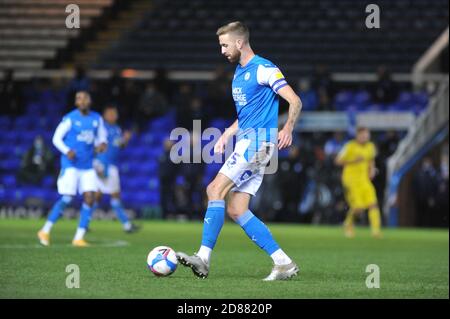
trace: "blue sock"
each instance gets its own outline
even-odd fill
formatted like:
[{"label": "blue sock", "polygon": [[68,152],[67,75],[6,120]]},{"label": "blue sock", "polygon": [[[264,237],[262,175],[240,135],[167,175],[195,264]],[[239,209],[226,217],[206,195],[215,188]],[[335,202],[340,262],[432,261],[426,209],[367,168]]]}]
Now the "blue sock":
[{"label": "blue sock", "polygon": [[236,222],[241,226],[246,233],[249,238],[254,242],[270,256],[280,248],[274,239],[273,239],[272,235],[266,225],[259,219],[248,209],[244,214],[239,217]]},{"label": "blue sock", "polygon": [[225,201],[223,200],[208,201],[208,207],[205,215],[203,227],[202,245],[213,249],[215,245],[220,232],[222,227],[224,223],[225,215]]},{"label": "blue sock", "polygon": [[115,212],[117,217],[122,224],[129,222],[129,219],[125,212],[121,202],[120,199],[112,198],[110,202],[111,206]]},{"label": "blue sock", "polygon": [[89,225],[91,218],[93,210],[93,207],[90,206],[83,202],[80,214],[80,217],[79,228],[87,229]]},{"label": "blue sock", "polygon": [[48,221],[55,223],[61,216],[65,208],[70,204],[72,200],[72,196],[65,195],[60,198],[53,206],[48,216]]}]

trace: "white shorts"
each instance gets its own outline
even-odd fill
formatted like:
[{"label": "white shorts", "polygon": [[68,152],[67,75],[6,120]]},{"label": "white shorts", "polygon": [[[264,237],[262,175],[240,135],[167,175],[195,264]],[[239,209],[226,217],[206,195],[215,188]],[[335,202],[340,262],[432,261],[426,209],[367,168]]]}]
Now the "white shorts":
[{"label": "white shorts", "polygon": [[86,169],[86,170],[70,167],[65,169],[61,170],[60,174],[58,178],[57,183],[58,193],[61,195],[68,195],[73,196],[77,195],[77,190],[80,195],[86,192],[95,192],[98,190],[96,173],[94,169]]},{"label": "white shorts", "polygon": [[219,172],[231,179],[236,186],[230,190],[234,192],[243,192],[254,196],[258,190],[262,182],[266,166],[272,157],[275,145],[270,142],[263,142],[258,152],[253,152],[249,159],[246,154],[252,141],[248,139],[242,139],[236,143],[234,151],[223,165]]},{"label": "white shorts", "polygon": [[97,176],[98,188],[101,193],[110,195],[115,193],[119,193],[120,191],[120,182],[119,171],[116,165],[109,165],[108,167],[108,171],[105,178],[101,178],[98,174]]}]

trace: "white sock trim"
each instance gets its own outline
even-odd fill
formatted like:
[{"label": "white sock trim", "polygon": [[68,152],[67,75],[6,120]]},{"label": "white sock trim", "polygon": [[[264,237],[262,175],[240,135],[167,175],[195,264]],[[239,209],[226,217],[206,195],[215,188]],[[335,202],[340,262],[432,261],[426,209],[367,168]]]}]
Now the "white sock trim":
[{"label": "white sock trim", "polygon": [[275,265],[286,265],[291,263],[292,261],[289,257],[282,249],[279,249],[273,253],[270,257],[271,257]]},{"label": "white sock trim", "polygon": [[46,222],[41,230],[46,233],[50,233],[51,229],[53,225],[53,222],[49,221],[46,221]]},{"label": "white sock trim", "polygon": [[197,253],[197,254],[204,262],[208,264],[209,262],[212,250],[211,248],[202,245]]},{"label": "white sock trim", "polygon": [[86,229],[82,228],[77,228],[76,234],[75,235],[74,240],[79,240],[83,239],[86,232]]},{"label": "white sock trim", "polygon": [[123,224],[123,229],[126,231],[130,230],[132,226],[131,222],[127,222]]}]

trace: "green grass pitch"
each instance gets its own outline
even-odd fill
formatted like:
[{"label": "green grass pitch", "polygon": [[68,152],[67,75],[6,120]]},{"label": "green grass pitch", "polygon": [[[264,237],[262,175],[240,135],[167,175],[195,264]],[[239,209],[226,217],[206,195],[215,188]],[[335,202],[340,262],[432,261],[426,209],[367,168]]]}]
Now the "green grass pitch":
[{"label": "green grass pitch", "polygon": [[[278,224],[269,224],[271,231],[281,246],[301,267],[300,275],[289,281],[267,282],[260,280],[271,271],[271,260],[249,240],[239,226],[227,222],[223,229],[212,258],[212,267],[209,278],[205,280],[195,278],[191,270],[180,265],[172,276],[160,278],[156,277],[146,268],[146,256],[151,249],[159,245],[168,245],[175,249],[191,253],[198,249],[203,225],[199,222],[180,223],[165,221],[142,221],[142,230],[135,234],[124,234],[118,222],[93,220],[87,238],[94,246],[86,248],[75,248],[69,246],[77,224],[75,220],[62,220],[54,228],[52,235],[52,247],[39,247],[35,234],[44,221],[38,220],[3,219],[0,223],[0,298],[210,298],[449,298],[449,230],[386,229],[382,240],[371,239],[368,228],[357,228],[357,237],[353,239],[344,239],[341,227],[324,227]],[[80,289],[66,289],[66,267],[70,264],[77,264],[80,269]],[[370,264],[377,264],[380,270],[380,288],[367,289],[366,284],[366,267]]]}]

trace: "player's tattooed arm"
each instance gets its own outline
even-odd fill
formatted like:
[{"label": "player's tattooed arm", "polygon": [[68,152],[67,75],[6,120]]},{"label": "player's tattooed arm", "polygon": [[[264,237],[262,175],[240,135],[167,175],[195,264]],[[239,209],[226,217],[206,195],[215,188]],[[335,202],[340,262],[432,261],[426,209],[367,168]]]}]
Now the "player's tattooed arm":
[{"label": "player's tattooed arm", "polygon": [[279,149],[284,149],[282,148],[289,147],[292,143],[292,133],[299,116],[302,108],[302,104],[301,100],[297,94],[293,90],[289,85],[287,85],[278,90],[278,94],[289,103],[289,108],[288,117],[287,121],[282,129],[279,133],[278,140],[279,141],[278,145]]},{"label": "player's tattooed arm", "polygon": [[235,135],[238,130],[238,120],[236,120],[230,127],[226,129],[226,130],[221,136],[216,143],[214,147],[214,152],[217,153],[223,153],[227,144],[228,140],[234,135]]}]

